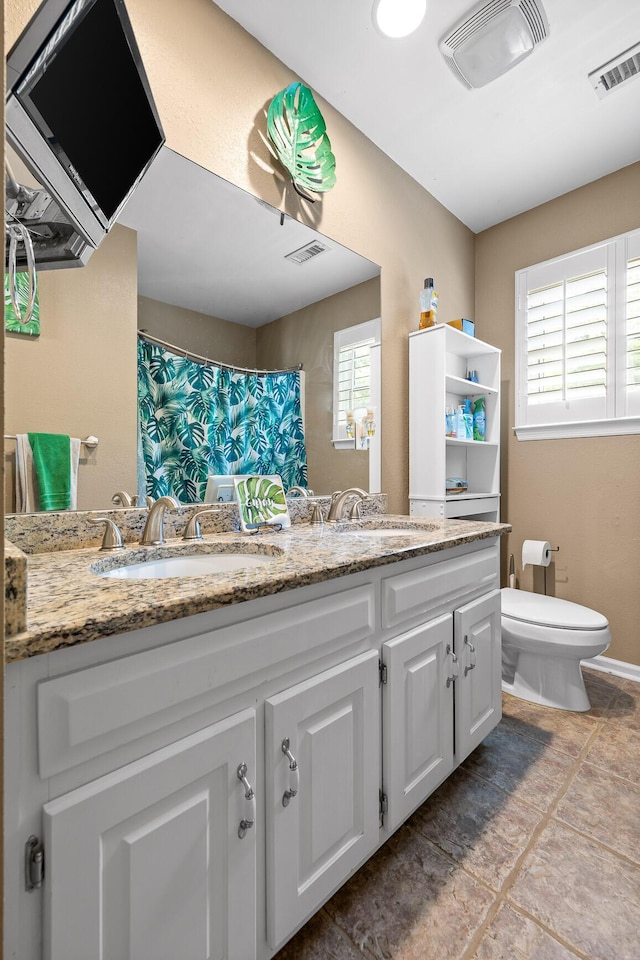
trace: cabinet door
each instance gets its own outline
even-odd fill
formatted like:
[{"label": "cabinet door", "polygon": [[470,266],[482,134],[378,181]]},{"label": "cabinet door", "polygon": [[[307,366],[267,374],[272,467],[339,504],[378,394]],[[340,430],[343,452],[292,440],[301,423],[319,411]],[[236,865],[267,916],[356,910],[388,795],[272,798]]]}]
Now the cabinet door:
[{"label": "cabinet door", "polygon": [[385,826],[392,831],[447,777],[454,767],[454,744],[453,713],[454,683],[452,678],[453,659],[451,655],[453,639],[452,617],[449,613],[383,644],[383,661],[387,669],[387,682],[383,688],[383,788],[387,796],[388,807]]},{"label": "cabinet door", "polygon": [[[266,750],[265,755],[267,866],[267,936],[270,946],[276,947],[312,913],[379,843],[379,702],[378,651],[370,651],[297,685],[265,701]],[[283,751],[283,743],[297,763],[297,772],[289,769],[293,762]],[[295,797],[290,792],[298,786]]]},{"label": "cabinet door", "polygon": [[239,821],[250,818],[250,804],[236,770],[244,761],[249,779],[255,776],[255,711],[245,710],[44,805],[44,828],[47,869],[45,884],[45,957],[50,960],[250,960],[256,956],[255,905],[255,826],[239,838]]},{"label": "cabinet door", "polygon": [[454,614],[455,648],[458,657],[459,676],[456,682],[456,762],[460,763],[488,734],[501,720],[501,653],[500,590],[494,591],[456,610]]}]

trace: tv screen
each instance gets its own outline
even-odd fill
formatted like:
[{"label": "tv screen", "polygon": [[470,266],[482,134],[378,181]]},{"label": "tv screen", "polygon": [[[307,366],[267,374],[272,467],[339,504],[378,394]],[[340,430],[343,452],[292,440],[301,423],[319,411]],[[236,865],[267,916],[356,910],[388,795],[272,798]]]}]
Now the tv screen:
[{"label": "tv screen", "polygon": [[92,244],[111,226],[126,200],[165,140],[123,0],[46,0],[8,56],[8,75],[10,86],[7,107],[7,124],[10,141],[44,187],[48,188],[87,241]]}]

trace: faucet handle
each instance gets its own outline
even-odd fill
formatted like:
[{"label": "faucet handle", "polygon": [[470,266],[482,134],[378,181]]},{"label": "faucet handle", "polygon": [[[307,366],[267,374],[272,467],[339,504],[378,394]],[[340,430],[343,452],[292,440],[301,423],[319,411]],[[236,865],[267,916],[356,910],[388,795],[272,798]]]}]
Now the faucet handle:
[{"label": "faucet handle", "polygon": [[105,527],[103,541],[100,550],[110,550],[123,549],[123,545],[121,533],[119,527],[113,520],[108,517],[99,517],[97,518],[87,518],[89,523],[94,524],[104,523]]},{"label": "faucet handle", "polygon": [[137,505],[137,496],[131,496],[127,491],[119,491],[112,496],[112,503],[119,506],[130,507]]},{"label": "faucet handle", "polygon": [[203,540],[199,519],[202,515],[222,513],[221,512],[220,508],[209,508],[195,512],[189,520],[185,528],[183,536],[183,540],[194,540],[199,541]]}]

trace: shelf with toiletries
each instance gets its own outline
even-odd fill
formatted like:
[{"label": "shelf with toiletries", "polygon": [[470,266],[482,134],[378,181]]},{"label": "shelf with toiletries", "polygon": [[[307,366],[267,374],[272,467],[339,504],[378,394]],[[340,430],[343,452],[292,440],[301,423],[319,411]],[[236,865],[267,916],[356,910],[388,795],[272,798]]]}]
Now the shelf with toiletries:
[{"label": "shelf with toiletries", "polygon": [[[500,349],[446,325],[441,325],[411,334],[409,338],[410,377],[409,382],[410,432],[410,512],[417,516],[462,517],[492,520],[499,519],[500,403]],[[456,489],[452,491],[451,478],[456,478]],[[473,417],[480,410],[479,424]]]}]

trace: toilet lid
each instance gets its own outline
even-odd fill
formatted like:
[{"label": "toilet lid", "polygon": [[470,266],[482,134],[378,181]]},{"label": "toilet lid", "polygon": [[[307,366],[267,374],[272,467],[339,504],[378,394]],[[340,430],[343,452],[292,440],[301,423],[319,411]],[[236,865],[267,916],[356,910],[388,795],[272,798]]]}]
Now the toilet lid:
[{"label": "toilet lid", "polygon": [[558,598],[510,588],[502,588],[501,593],[502,614],[510,618],[551,627],[586,630],[600,630],[608,627],[608,621],[604,616],[584,606]]}]

